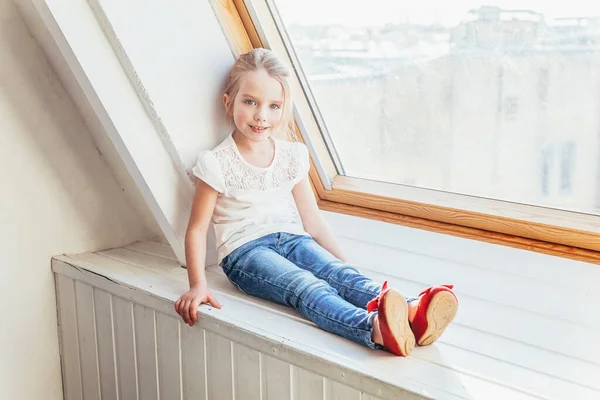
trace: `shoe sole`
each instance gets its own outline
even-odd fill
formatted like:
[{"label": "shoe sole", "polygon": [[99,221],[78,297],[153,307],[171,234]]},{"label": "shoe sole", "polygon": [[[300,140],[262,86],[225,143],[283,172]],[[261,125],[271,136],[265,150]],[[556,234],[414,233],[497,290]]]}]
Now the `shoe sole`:
[{"label": "shoe sole", "polygon": [[381,312],[384,317],[391,334],[391,338],[396,342],[397,347],[400,351],[402,356],[409,356],[415,345],[415,338],[408,320],[408,306],[405,298],[397,291],[392,289],[387,293],[383,307]]},{"label": "shoe sole", "polygon": [[438,339],[456,315],[458,304],[457,300],[451,292],[445,291],[441,291],[433,296],[430,301],[426,314],[427,326],[426,330],[417,343],[421,346],[430,345]]}]

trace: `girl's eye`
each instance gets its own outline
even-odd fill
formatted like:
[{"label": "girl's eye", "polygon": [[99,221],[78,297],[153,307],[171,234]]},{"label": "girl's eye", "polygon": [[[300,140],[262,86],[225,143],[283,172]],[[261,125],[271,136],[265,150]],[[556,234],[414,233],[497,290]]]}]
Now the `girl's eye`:
[{"label": "girl's eye", "polygon": [[246,100],[245,99],[245,103],[250,105],[254,105],[255,103],[255,101],[250,99]]},{"label": "girl's eye", "polygon": [[279,105],[275,104],[271,104],[270,108],[271,107],[273,109],[279,109],[280,107]]}]

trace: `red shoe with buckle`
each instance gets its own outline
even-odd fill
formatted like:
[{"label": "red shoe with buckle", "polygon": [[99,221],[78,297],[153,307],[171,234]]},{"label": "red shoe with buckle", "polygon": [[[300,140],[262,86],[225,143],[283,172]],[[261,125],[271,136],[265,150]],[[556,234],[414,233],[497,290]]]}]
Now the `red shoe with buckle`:
[{"label": "red shoe with buckle", "polygon": [[381,293],[367,304],[367,312],[378,310],[378,323],[383,340],[383,344],[385,348],[394,354],[401,356],[408,356],[415,346],[415,338],[408,321],[408,306],[405,299],[397,290],[387,287],[387,281],[383,283]]},{"label": "red shoe with buckle", "polygon": [[419,301],[415,315],[411,325],[417,344],[422,346],[429,345],[436,341],[441,335],[456,315],[458,304],[457,298],[452,291],[453,285],[431,286],[419,294]]}]

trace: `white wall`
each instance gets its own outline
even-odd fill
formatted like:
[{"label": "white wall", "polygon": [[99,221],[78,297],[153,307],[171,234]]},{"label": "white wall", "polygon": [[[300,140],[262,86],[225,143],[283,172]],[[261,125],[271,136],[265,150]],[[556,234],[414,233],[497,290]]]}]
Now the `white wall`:
[{"label": "white wall", "polygon": [[163,138],[165,146],[174,157],[190,173],[200,150],[214,147],[232,130],[225,122],[226,115],[220,94],[224,87],[226,76],[234,60],[223,33],[208,1],[198,1],[179,3],[160,0],[89,0],[96,18],[105,21],[101,27],[128,76],[153,119],[154,126]]},{"label": "white wall", "polygon": [[0,394],[4,399],[62,399],[54,285],[50,265],[51,256],[64,253],[73,253],[114,247],[160,235],[160,230],[152,220],[147,218],[148,211],[143,203],[132,203],[118,182],[95,145],[85,124],[10,0],[0,0],[0,171],[0,312],[4,319],[0,333]]},{"label": "white wall", "polygon": [[161,0],[129,2],[127,7],[113,0],[22,0],[17,3],[33,33],[54,66],[91,130],[92,135],[108,164],[124,187],[135,186],[181,263],[185,263],[184,240],[193,194],[193,182],[190,171],[200,149],[211,148],[225,137],[226,131],[223,126],[224,112],[218,99],[226,69],[234,60],[208,2],[197,2],[187,7],[166,6]]}]

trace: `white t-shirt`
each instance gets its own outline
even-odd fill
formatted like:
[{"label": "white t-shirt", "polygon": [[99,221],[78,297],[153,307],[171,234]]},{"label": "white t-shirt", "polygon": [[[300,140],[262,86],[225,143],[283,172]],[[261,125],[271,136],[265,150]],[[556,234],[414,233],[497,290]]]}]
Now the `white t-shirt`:
[{"label": "white t-shirt", "polygon": [[265,168],[257,167],[249,163],[242,157],[232,136],[233,131],[223,142],[213,149],[200,152],[196,165],[192,168],[193,174],[219,192],[212,218],[215,232],[219,263],[231,252],[246,243],[271,233],[284,232],[302,235],[309,235],[304,229],[292,193],[293,186],[309,174],[309,157],[307,147],[300,142],[291,142],[271,137],[275,145],[275,154],[271,165]]}]

